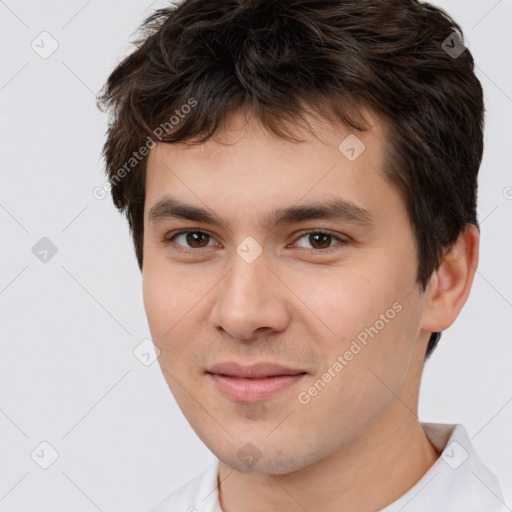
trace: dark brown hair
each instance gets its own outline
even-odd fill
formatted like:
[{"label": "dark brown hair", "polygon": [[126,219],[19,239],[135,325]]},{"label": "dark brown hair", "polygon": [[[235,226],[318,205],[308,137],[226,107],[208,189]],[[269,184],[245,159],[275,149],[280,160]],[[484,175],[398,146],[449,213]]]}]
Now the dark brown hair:
[{"label": "dark brown hair", "polygon": [[[110,110],[110,122],[103,151],[114,204],[128,218],[139,267],[142,271],[143,221],[147,152],[154,142],[202,144],[221,128],[228,115],[242,107],[252,114],[273,134],[294,141],[293,128],[308,110],[361,131],[368,129],[358,112],[360,106],[369,107],[389,125],[385,176],[402,194],[413,226],[418,257],[417,283],[425,290],[432,272],[439,266],[445,249],[449,249],[468,223],[478,226],[476,208],[477,176],[482,157],[484,111],[482,86],[475,75],[471,52],[462,46],[463,30],[440,8],[414,0],[188,0],[154,12],[142,25],[135,49],[113,70],[98,98],[98,106]],[[426,358],[430,357],[441,333],[431,333]],[[459,56],[449,48],[459,49]]]}]

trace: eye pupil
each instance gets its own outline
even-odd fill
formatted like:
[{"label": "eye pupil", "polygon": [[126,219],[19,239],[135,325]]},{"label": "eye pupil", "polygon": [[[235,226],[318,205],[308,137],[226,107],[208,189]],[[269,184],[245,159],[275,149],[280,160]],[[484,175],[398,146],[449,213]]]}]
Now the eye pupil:
[{"label": "eye pupil", "polygon": [[[310,234],[310,242],[314,247],[316,242],[312,242],[316,237],[319,237],[324,239],[324,243],[320,242],[321,247],[319,248],[328,248],[330,245],[330,239],[331,235],[326,233],[312,233],[314,234]],[[325,240],[327,240],[327,243],[325,243]]]},{"label": "eye pupil", "polygon": [[[207,235],[207,234],[199,232],[188,232],[186,236],[187,242],[189,244],[194,247],[197,247],[194,245],[197,241],[199,237],[205,239],[210,235]],[[200,242],[199,247],[203,247],[207,245],[208,241],[206,240],[206,243],[202,244]]]}]

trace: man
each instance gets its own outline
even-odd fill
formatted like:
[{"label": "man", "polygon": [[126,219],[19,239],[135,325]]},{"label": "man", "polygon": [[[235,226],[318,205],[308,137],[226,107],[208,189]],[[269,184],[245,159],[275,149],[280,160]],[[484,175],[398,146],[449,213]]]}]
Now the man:
[{"label": "man", "polygon": [[463,46],[460,27],[442,10],[416,1],[187,0],[174,7],[160,10],[146,20],[138,48],[114,69],[99,100],[112,114],[104,152],[114,203],[128,218],[143,279],[144,304],[163,374],[187,420],[219,461],[165,499],[153,511],[249,512],[266,511],[437,511],[494,512],[506,510],[497,479],[478,458],[462,425],[420,423],[417,414],[422,369],[443,331],[455,321],[469,294],[478,262],[479,230],[476,215],[477,176],[483,149],[483,97],[469,50]]}]

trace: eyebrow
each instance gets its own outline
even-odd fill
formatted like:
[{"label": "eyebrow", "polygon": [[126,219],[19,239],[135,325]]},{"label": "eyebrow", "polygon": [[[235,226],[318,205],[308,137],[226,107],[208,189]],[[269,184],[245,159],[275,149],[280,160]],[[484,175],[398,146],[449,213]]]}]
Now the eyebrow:
[{"label": "eyebrow", "polygon": [[[276,209],[260,217],[260,223],[264,229],[269,231],[280,225],[286,225],[310,220],[333,219],[350,223],[369,229],[374,229],[378,225],[374,216],[367,210],[347,200],[337,197],[327,199],[301,205]],[[231,224],[214,213],[204,208],[182,202],[167,195],[151,207],[149,214],[149,222],[154,224],[170,218],[179,218],[224,227],[232,231]]]}]

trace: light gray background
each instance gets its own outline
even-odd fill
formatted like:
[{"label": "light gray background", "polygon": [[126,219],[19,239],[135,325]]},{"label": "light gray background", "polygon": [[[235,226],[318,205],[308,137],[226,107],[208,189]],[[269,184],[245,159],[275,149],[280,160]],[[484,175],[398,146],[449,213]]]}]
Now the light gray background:
[{"label": "light gray background", "polygon": [[[62,511],[143,511],[204,469],[214,458],[183,418],[156,363],[146,367],[132,352],[150,334],[143,307],[141,279],[125,220],[116,211],[109,196],[96,200],[91,191],[105,182],[100,155],[107,119],[95,106],[95,95],[116,63],[130,50],[129,42],[142,19],[166,2],[126,1],[0,1],[2,62],[0,72],[1,174],[0,220],[2,232],[0,263],[1,352],[0,357],[0,508],[1,512]],[[477,74],[485,88],[486,112],[485,154],[480,173],[479,216],[482,223],[481,260],[470,297],[456,324],[446,331],[436,352],[426,367],[420,400],[421,421],[464,424],[481,458],[500,478],[508,505],[512,504],[512,343],[512,196],[511,147],[512,85],[511,56],[512,0],[435,1],[460,23],[477,64]],[[45,30],[58,42],[58,50],[45,60],[30,45]],[[59,252],[43,264],[31,250],[42,237],[49,237]],[[52,455],[42,442],[48,442],[60,455],[47,470],[37,465]]]}]

